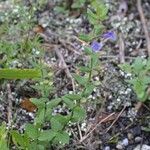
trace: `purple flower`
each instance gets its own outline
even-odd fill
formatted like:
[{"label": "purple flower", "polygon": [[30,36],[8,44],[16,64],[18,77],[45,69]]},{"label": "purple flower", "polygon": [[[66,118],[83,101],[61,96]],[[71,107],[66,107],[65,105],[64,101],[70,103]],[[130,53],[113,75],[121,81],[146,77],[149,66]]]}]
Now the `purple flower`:
[{"label": "purple flower", "polygon": [[93,41],[90,47],[92,48],[93,52],[97,52],[101,50],[103,46],[103,44],[96,41]]},{"label": "purple flower", "polygon": [[116,41],[117,37],[115,33],[116,32],[110,31],[106,33],[101,36],[105,39],[106,39],[114,41]]}]

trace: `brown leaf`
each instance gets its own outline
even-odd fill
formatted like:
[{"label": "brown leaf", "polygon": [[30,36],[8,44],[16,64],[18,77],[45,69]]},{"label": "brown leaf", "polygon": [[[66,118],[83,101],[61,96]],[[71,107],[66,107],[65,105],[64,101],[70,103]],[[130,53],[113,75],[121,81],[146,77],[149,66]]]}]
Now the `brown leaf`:
[{"label": "brown leaf", "polygon": [[42,33],[46,30],[40,25],[38,25],[34,27],[33,30],[35,33]]},{"label": "brown leaf", "polygon": [[29,112],[35,112],[37,108],[30,100],[31,99],[26,98],[22,99],[22,100],[20,104],[21,108],[22,108]]},{"label": "brown leaf", "polygon": [[[98,122],[99,122],[110,115],[109,113],[103,112],[102,113],[98,118]],[[116,113],[110,117],[103,122],[103,123],[107,123],[107,122],[115,120],[118,114],[119,113]]]}]

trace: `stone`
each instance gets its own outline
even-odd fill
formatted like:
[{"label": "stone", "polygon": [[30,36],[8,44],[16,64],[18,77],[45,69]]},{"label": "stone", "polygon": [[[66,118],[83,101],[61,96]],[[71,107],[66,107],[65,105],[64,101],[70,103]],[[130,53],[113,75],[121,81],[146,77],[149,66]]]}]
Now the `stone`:
[{"label": "stone", "polygon": [[128,146],[129,142],[127,138],[125,138],[124,140],[123,138],[122,145],[124,146]]},{"label": "stone", "polygon": [[135,142],[138,143],[142,141],[142,138],[138,136],[136,137],[135,138]]},{"label": "stone", "polygon": [[141,145],[143,146],[141,147],[140,143],[138,146],[133,149],[136,150],[150,150],[150,146],[145,144]]},{"label": "stone", "polygon": [[120,144],[117,144],[116,148],[119,150],[122,150],[123,148],[124,147]]},{"label": "stone", "polygon": [[106,150],[111,150],[109,146],[107,146],[103,149]]},{"label": "stone", "polygon": [[129,140],[132,140],[134,137],[132,133],[128,133],[128,135],[127,135]]}]

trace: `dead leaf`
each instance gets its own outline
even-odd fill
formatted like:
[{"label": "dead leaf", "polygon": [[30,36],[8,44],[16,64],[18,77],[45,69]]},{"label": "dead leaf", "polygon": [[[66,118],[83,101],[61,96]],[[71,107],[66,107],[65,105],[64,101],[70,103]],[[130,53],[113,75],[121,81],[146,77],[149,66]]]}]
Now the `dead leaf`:
[{"label": "dead leaf", "polygon": [[[110,114],[105,112],[102,112],[100,116],[98,118],[98,122],[102,122],[100,121],[103,120],[103,119],[108,117]],[[104,123],[105,123],[115,120],[118,114],[119,113],[116,113],[110,117],[103,122]]]},{"label": "dead leaf", "polygon": [[22,108],[29,112],[35,112],[37,108],[30,100],[31,99],[25,98],[23,99],[22,99],[20,104],[21,108]]},{"label": "dead leaf", "polygon": [[33,30],[35,33],[42,33],[46,30],[40,25],[38,25],[34,27]]}]

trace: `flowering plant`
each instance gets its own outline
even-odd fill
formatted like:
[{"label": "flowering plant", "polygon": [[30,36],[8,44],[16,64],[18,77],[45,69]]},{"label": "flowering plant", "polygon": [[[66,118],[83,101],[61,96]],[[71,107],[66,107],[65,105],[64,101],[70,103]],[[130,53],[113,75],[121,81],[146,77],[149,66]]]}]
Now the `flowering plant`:
[{"label": "flowering plant", "polygon": [[103,41],[102,42],[98,42],[94,40],[91,44],[91,47],[94,52],[97,52],[101,50],[104,45],[104,43],[108,40],[115,41],[117,38],[116,34],[114,33],[116,32],[110,31],[102,35],[103,39]]}]

